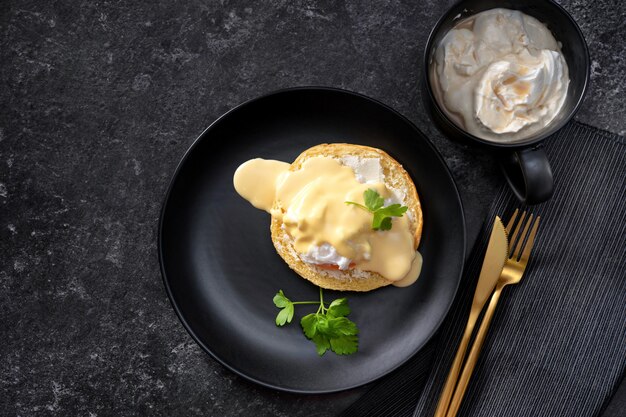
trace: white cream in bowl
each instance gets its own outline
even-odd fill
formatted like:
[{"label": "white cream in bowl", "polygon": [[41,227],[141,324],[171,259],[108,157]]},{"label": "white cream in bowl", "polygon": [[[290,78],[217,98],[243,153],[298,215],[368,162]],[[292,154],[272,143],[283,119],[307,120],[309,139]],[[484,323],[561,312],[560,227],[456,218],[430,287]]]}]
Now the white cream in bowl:
[{"label": "white cream in bowl", "polygon": [[568,68],[558,43],[548,28],[536,19],[518,11],[505,9],[493,9],[479,13],[461,21],[446,34],[436,49],[431,67],[431,82],[437,101],[449,116],[466,131],[476,136],[497,142],[509,142],[523,139],[546,127],[558,114],[566,98],[569,81]]}]

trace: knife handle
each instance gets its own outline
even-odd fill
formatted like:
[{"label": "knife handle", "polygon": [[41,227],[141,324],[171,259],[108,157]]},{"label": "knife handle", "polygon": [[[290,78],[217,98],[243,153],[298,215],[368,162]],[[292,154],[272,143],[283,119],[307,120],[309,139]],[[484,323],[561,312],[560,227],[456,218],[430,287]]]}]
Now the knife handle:
[{"label": "knife handle", "polygon": [[487,309],[483,318],[475,340],[472,346],[452,398],[446,417],[455,417],[458,412],[472,374],[475,367],[488,331],[491,322],[504,285],[498,284],[492,295]]},{"label": "knife handle", "polygon": [[472,306],[469,318],[462,338],[446,380],[443,390],[442,390],[434,417],[445,417],[449,405],[456,386],[457,381],[469,342],[479,314],[481,310]]}]

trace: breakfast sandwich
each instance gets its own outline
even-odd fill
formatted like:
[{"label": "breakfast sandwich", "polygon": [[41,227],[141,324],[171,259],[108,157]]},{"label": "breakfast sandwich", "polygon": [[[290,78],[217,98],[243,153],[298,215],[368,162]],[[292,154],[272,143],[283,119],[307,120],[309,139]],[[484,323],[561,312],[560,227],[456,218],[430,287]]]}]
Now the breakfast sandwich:
[{"label": "breakfast sandwich", "polygon": [[400,287],[412,284],[419,276],[422,258],[417,249],[421,238],[423,218],[419,199],[415,185],[401,164],[380,149],[353,144],[336,143],[318,145],[304,151],[291,164],[274,160],[254,159],[244,163],[235,171],[234,184],[238,193],[256,207],[271,213],[271,239],[279,255],[300,276],[325,289],[357,291],[368,291],[392,284]]}]

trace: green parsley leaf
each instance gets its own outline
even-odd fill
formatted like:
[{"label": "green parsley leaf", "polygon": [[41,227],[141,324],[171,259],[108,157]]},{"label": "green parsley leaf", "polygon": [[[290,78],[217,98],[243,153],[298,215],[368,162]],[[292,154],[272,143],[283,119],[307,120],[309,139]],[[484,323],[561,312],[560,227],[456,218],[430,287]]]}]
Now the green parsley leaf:
[{"label": "green parsley leaf", "polygon": [[384,203],[384,198],[379,195],[374,189],[369,189],[364,192],[364,201],[365,205],[369,210],[373,212],[383,207]]},{"label": "green parsley leaf", "polygon": [[286,324],[291,322],[294,314],[294,305],[290,303],[285,308],[281,309],[276,318],[276,325],[278,326],[282,326]]},{"label": "green parsley leaf", "polygon": [[391,217],[385,217],[381,222],[378,230],[387,231],[387,230],[391,230],[392,226],[392,221]]},{"label": "green parsley leaf", "polygon": [[328,321],[328,335],[334,337],[339,337],[347,335],[354,335],[358,334],[358,329],[355,323],[345,317],[337,317],[339,318],[334,318]]},{"label": "green parsley leaf", "polygon": [[274,296],[273,301],[276,306],[277,307],[281,308],[285,307],[292,302],[284,295],[284,294],[282,290],[278,290],[280,291]]},{"label": "green parsley leaf", "polygon": [[392,204],[392,205],[382,208],[374,212],[374,216],[372,224],[372,228],[375,230],[390,230],[392,225],[391,217],[402,217],[404,213],[408,210],[408,207],[397,204]]},{"label": "green parsley leaf", "polygon": [[364,198],[365,206],[355,202],[346,201],[345,204],[355,205],[372,213],[373,214],[372,227],[373,230],[390,230],[392,227],[392,217],[402,217],[404,213],[408,210],[408,207],[397,204],[393,204],[383,208],[384,200],[374,189],[369,189],[364,192]]},{"label": "green parsley leaf", "polygon": [[330,326],[330,322],[327,316],[323,314],[317,314],[316,330],[318,334],[321,334],[329,337],[333,337],[334,335],[332,328]]},{"label": "green parsley leaf", "polygon": [[358,350],[358,337],[353,335],[348,336],[342,336],[344,337],[330,339],[330,343],[331,349],[334,353],[341,355],[346,355],[356,353]]},{"label": "green parsley leaf", "polygon": [[318,355],[322,356],[327,350],[331,348],[329,336],[325,333],[328,331],[328,321],[324,315],[315,313],[317,314],[309,314],[301,319],[301,323],[305,336],[315,343]]},{"label": "green parsley leaf", "polygon": [[330,317],[343,317],[348,315],[351,311],[347,303],[347,298],[341,298],[334,300],[330,305],[327,314]]},{"label": "green parsley leaf", "polygon": [[386,217],[382,214],[375,213],[372,225],[373,230],[384,230],[382,231],[390,230],[392,226],[392,222],[391,217]]},{"label": "green parsley leaf", "polygon": [[320,334],[316,334],[311,340],[315,343],[317,352],[319,356],[322,356],[327,350],[331,348],[331,344],[329,339],[325,336]]},{"label": "green parsley leaf", "polygon": [[317,314],[313,313],[305,316],[301,319],[301,326],[306,337],[310,339],[314,337],[317,332]]},{"label": "green parsley leaf", "polygon": [[402,217],[404,213],[408,210],[408,206],[402,206],[399,204],[393,204],[376,211],[379,213],[383,213],[387,216],[400,217]]},{"label": "green parsley leaf", "polygon": [[279,292],[274,296],[273,301],[277,307],[282,308],[276,317],[275,322],[277,326],[282,326],[292,321],[294,313],[294,306],[292,302],[287,298],[280,289]]}]

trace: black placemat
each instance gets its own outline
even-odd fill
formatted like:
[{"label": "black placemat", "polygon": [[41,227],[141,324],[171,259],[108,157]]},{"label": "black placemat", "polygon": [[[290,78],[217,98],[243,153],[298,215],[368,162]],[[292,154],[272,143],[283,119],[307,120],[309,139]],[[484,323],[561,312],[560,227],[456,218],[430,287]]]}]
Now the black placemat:
[{"label": "black placemat", "polygon": [[[555,179],[555,194],[549,202],[529,208],[543,218],[528,269],[521,283],[504,290],[478,363],[458,416],[539,416],[546,417],[599,416],[616,390],[626,367],[626,145],[624,138],[575,122],[568,125],[546,143],[546,151],[552,163]],[[483,230],[470,256],[454,306],[435,338],[419,353],[400,369],[378,383],[341,415],[345,417],[364,416],[432,416],[442,387],[464,327],[493,219],[497,213],[507,219],[519,204],[510,191],[504,186],[492,206]]]}]

